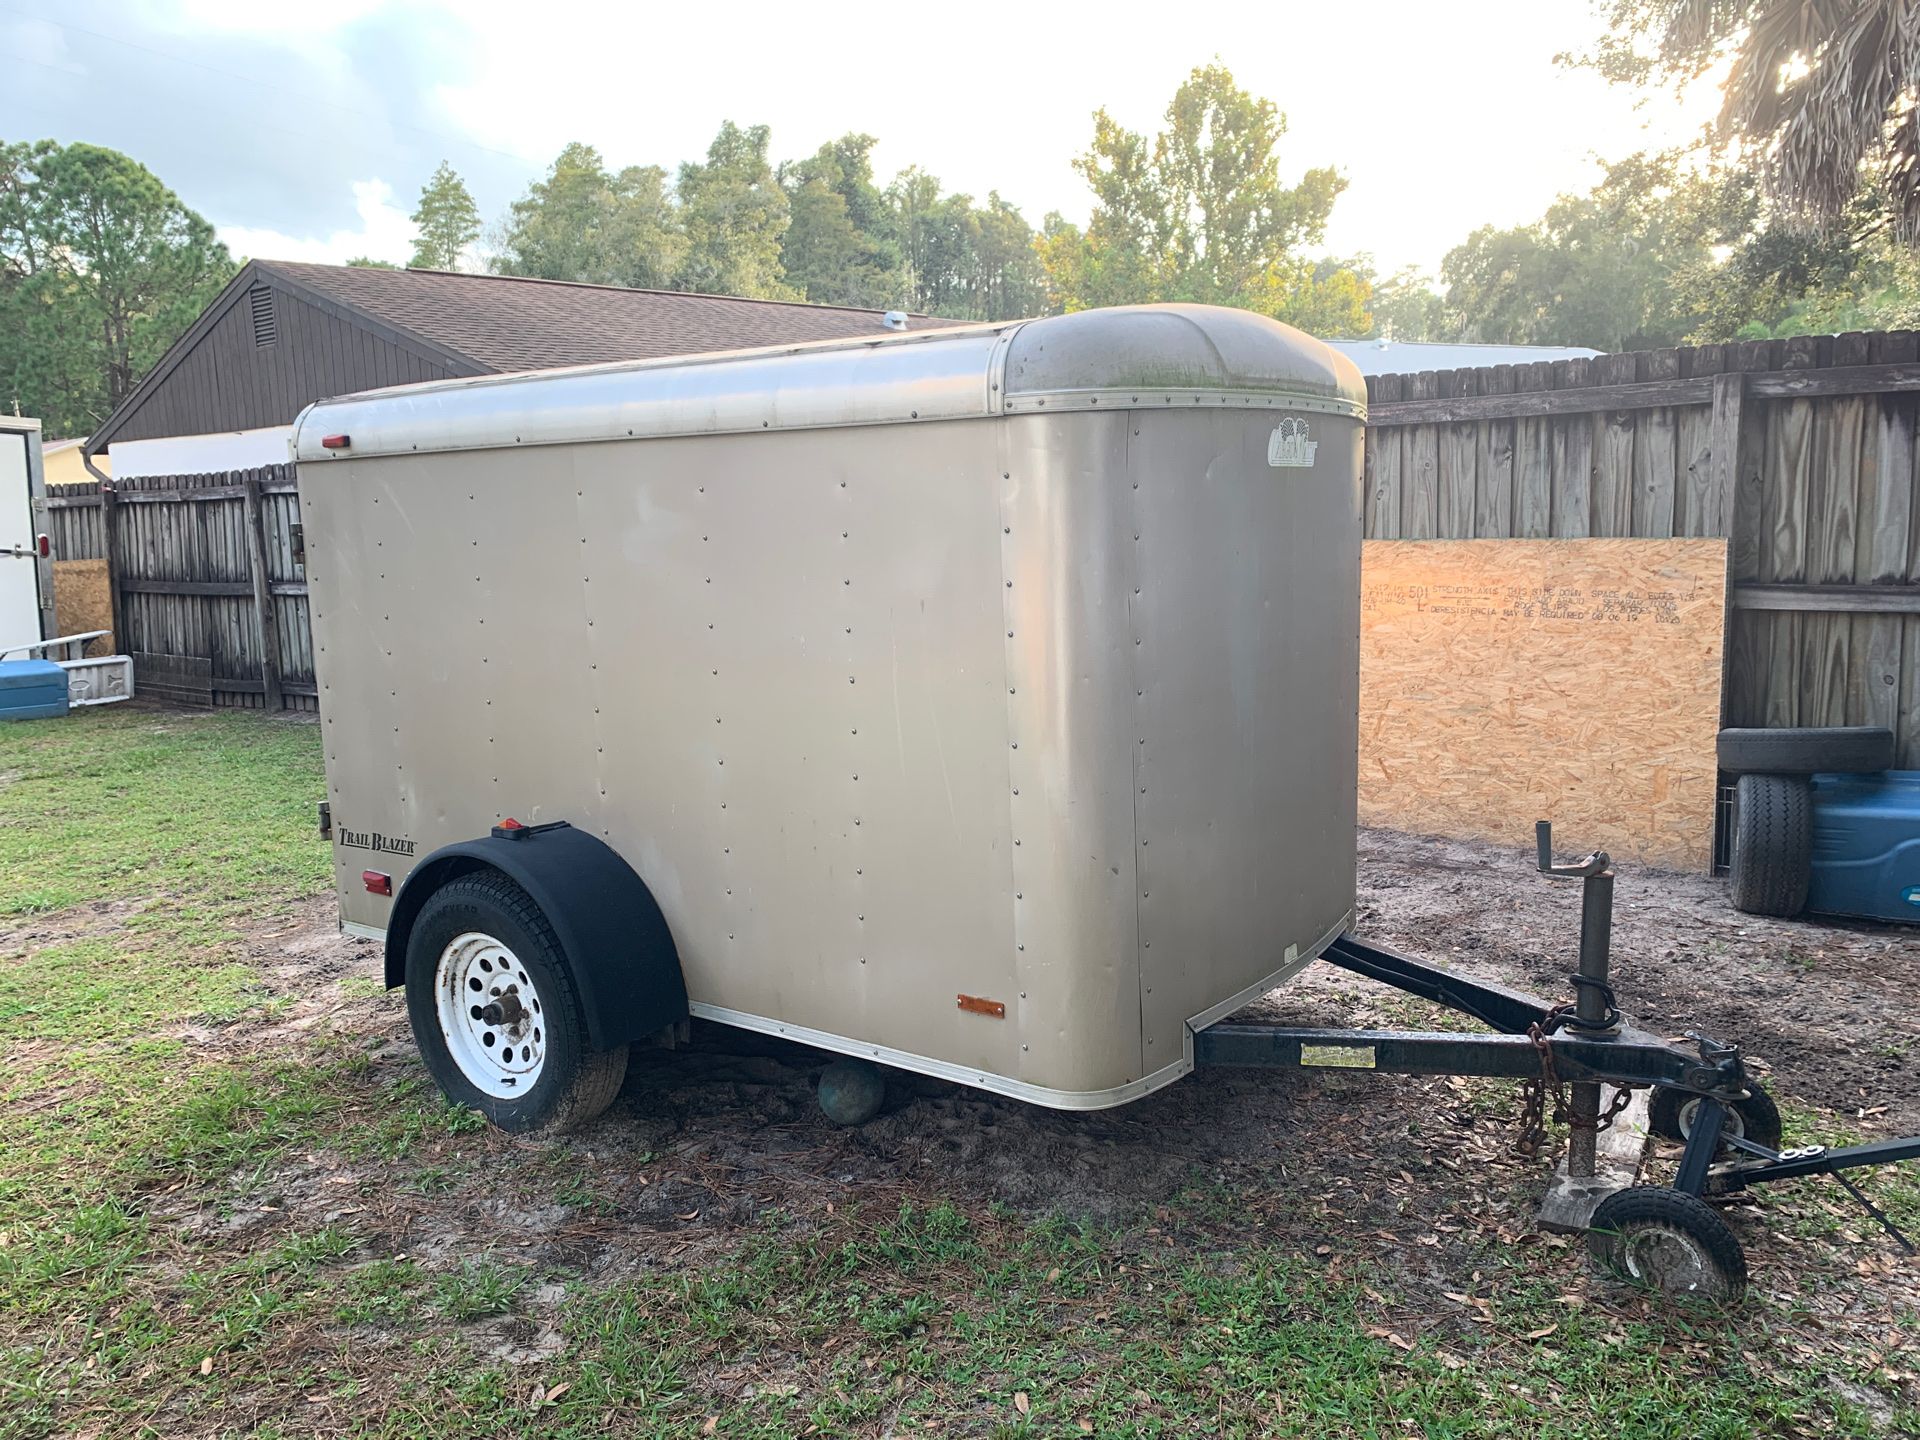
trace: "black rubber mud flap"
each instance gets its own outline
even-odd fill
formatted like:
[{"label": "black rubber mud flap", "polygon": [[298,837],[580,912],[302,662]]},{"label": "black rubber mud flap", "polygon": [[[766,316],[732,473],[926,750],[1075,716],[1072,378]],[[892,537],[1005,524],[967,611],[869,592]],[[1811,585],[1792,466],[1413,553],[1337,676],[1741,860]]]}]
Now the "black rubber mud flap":
[{"label": "black rubber mud flap", "polygon": [[404,983],[409,932],[424,903],[437,888],[458,876],[489,868],[505,875],[523,889],[549,922],[569,964],[593,1047],[604,1050],[642,1038],[689,1017],[688,1001],[675,943],[657,902],[636,872],[604,841],[563,821],[509,831],[499,828],[489,837],[449,845],[428,855],[410,874],[394,904],[387,933],[385,975],[390,988]]}]

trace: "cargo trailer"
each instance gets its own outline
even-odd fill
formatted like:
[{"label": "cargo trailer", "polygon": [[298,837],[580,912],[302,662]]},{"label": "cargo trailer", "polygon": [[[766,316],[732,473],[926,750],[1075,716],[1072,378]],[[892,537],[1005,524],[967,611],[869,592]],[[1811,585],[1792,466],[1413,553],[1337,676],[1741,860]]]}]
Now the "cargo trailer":
[{"label": "cargo trailer", "polygon": [[[1604,854],[1557,866],[1543,825],[1539,866],[1586,887],[1575,1001],[1557,1005],[1366,944],[1353,935],[1364,384],[1352,363],[1290,327],[1242,311],[1173,304],[659,361],[440,382],[319,402],[294,427],[327,773],[323,811],[345,930],[383,943],[387,984],[403,988],[421,1054],[446,1093],[511,1129],[565,1128],[611,1102],[633,1044],[676,1042],[697,1017],[838,1051],[820,1086],[828,1115],[853,1124],[881,1105],[886,1065],[1061,1109],[1094,1110],[1145,1096],[1201,1064],[1319,1066],[1522,1078],[1536,1140],[1554,1103],[1572,1124],[1569,1173],[1591,1178],[1603,1083],[1658,1088],[1653,1123],[1687,1145],[1675,1187],[1586,1188],[1597,1249],[1614,1266],[1673,1291],[1729,1295],[1745,1281],[1739,1241],[1703,1197],[1714,1191],[1920,1154],[1920,1143],[1779,1152],[1779,1114],[1745,1072],[1738,1048],[1699,1035],[1686,1047],[1636,1029],[1617,1009],[1607,970],[1613,873]],[[1226,1019],[1318,958],[1471,1016],[1495,1034],[1299,1029]]]}]

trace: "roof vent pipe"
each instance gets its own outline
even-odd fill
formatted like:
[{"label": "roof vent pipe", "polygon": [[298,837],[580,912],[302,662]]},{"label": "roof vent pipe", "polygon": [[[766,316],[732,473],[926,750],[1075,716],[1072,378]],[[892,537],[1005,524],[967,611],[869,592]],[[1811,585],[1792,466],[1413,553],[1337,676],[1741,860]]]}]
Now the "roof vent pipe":
[{"label": "roof vent pipe", "polygon": [[883,325],[886,329],[894,331],[903,331],[907,329],[909,316],[907,312],[899,310],[890,310],[884,313],[882,320]]}]

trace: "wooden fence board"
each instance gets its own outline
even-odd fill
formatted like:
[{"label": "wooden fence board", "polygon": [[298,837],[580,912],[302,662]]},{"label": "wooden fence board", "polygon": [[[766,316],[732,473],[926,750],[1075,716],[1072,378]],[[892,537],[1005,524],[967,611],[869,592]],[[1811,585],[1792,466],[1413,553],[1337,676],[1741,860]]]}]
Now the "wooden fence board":
[{"label": "wooden fence board", "polygon": [[[1409,429],[1403,475],[1403,507],[1400,533],[1404,538],[1418,540],[1435,538],[1438,534],[1438,435],[1436,425],[1424,424]],[[1437,380],[1434,374],[1419,374],[1407,378],[1408,397],[1415,399],[1430,398],[1437,393]]]},{"label": "wooden fence board", "polygon": [[[1476,475],[1478,467],[1478,425],[1469,421],[1447,425],[1441,430],[1440,441],[1435,534],[1442,538],[1469,538],[1476,533]],[[1473,394],[1478,392],[1480,379],[1479,371],[1461,371],[1442,376],[1447,393]]]}]

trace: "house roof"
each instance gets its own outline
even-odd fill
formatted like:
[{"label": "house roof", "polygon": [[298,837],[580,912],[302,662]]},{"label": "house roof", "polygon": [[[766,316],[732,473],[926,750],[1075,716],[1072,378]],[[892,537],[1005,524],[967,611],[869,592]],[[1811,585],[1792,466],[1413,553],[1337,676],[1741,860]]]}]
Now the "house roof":
[{"label": "house roof", "polygon": [[[888,334],[878,310],[427,270],[399,270],[260,260],[249,262],[87,441],[86,454],[99,454],[240,299],[263,281],[289,292],[442,368],[436,373],[485,374],[663,357]],[[908,330],[939,328],[966,322],[911,315]],[[349,388],[374,388],[381,381],[368,379]]]},{"label": "house roof", "polygon": [[1497,365],[1596,357],[1603,352],[1591,348],[1574,346],[1491,344],[1460,342],[1407,342],[1383,339],[1350,341],[1327,341],[1328,345],[1354,361],[1364,375],[1400,374],[1491,367]]},{"label": "house roof", "polygon": [[[700,353],[886,333],[875,310],[441,271],[384,269],[263,261],[257,267],[463,356],[484,371],[504,372]],[[959,322],[912,316],[908,329],[925,329]]]}]

